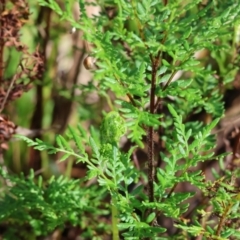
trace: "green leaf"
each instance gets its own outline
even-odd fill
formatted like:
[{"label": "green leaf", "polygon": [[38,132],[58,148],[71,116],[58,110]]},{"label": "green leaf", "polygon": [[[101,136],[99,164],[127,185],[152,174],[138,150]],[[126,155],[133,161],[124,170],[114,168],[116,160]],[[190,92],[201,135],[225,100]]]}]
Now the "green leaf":
[{"label": "green leaf", "polygon": [[72,155],[68,153],[67,153],[65,154],[61,157],[59,161],[60,161],[60,162],[65,160],[70,156]]},{"label": "green leaf", "polygon": [[146,220],[147,223],[151,223],[155,218],[156,217],[156,213],[155,212],[151,212],[153,213],[149,214]]},{"label": "green leaf", "polygon": [[78,149],[81,153],[85,152],[85,150],[81,143],[82,141],[81,137],[78,136],[76,132],[72,127],[68,126],[68,128],[71,134]]},{"label": "green leaf", "polygon": [[192,32],[192,27],[189,27],[185,32],[183,36],[184,39],[189,38],[189,37]]},{"label": "green leaf", "polygon": [[100,154],[99,149],[96,143],[92,137],[90,135],[89,139],[89,143],[92,149],[94,154],[95,154],[96,158],[100,158]]},{"label": "green leaf", "polygon": [[164,59],[162,59],[162,62],[165,67],[171,67],[171,65]]},{"label": "green leaf", "polygon": [[167,104],[168,110],[169,110],[173,117],[178,118],[178,114],[177,113],[174,109],[169,103],[168,106]]},{"label": "green leaf", "polygon": [[56,140],[58,146],[63,149],[66,149],[72,152],[72,149],[69,144],[65,139],[63,136],[59,135],[57,135]]}]

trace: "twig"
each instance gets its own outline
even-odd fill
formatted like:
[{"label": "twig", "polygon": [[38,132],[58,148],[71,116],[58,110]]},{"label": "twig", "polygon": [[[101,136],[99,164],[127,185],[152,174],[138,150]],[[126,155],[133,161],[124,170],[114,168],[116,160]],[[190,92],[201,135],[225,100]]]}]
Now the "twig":
[{"label": "twig", "polygon": [[[2,82],[3,74],[3,67],[4,69],[3,62],[3,57],[4,41],[3,35],[4,27],[4,22],[1,17],[0,22],[0,82]],[[5,9],[5,0],[0,0],[0,16],[1,16]]]},{"label": "twig", "polygon": [[[154,175],[155,177],[154,170],[154,138],[153,140],[154,131],[152,126],[150,126],[148,130],[148,144],[147,142],[148,148],[148,188],[149,202],[153,202],[154,200]],[[156,57],[153,57],[150,53],[150,57],[152,64],[151,84],[150,97],[150,113],[153,114],[154,114],[155,102],[155,93],[156,85],[157,71],[159,64],[160,60],[159,59],[160,55],[160,51]]]},{"label": "twig", "polygon": [[[235,140],[233,148],[233,155],[232,153],[231,163],[229,163],[230,167],[230,171],[233,171],[234,169],[234,160],[238,158],[237,154],[238,148],[239,150],[240,140],[240,130],[235,138]],[[234,174],[232,174],[232,176],[233,178]]]},{"label": "twig", "polygon": [[15,74],[12,78],[6,94],[5,94],[2,104],[1,103],[0,113],[2,112],[5,106],[10,93],[12,89],[13,85],[16,80],[17,76],[17,74]]},{"label": "twig", "polygon": [[220,236],[221,231],[223,227],[227,216],[233,204],[231,202],[225,209],[225,210],[221,217],[216,231],[216,235],[219,236]]}]

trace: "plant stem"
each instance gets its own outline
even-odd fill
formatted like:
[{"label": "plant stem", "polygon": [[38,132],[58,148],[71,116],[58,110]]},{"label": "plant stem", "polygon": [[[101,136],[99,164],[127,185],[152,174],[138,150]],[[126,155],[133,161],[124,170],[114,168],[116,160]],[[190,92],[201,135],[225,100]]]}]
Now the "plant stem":
[{"label": "plant stem", "polygon": [[228,215],[229,211],[230,211],[233,204],[231,203],[227,205],[224,212],[221,217],[216,231],[216,235],[219,236],[220,236],[221,231],[224,225],[224,223]]},{"label": "plant stem", "polygon": [[6,94],[7,95],[5,95],[0,108],[0,113],[2,112],[6,104],[10,93],[16,80],[17,80],[17,74],[15,74],[12,78]]},{"label": "plant stem", "polygon": [[118,220],[117,213],[118,213],[115,203],[114,199],[112,197],[112,205],[111,209],[112,215],[112,228],[113,240],[119,240],[119,233],[117,223],[118,225]]},{"label": "plant stem", "polygon": [[73,159],[71,158],[69,158],[67,162],[67,166],[66,170],[65,175],[68,179],[71,179],[71,175],[73,163]]},{"label": "plant stem", "polygon": [[[4,22],[1,18],[0,23],[0,82],[4,81],[3,80],[3,67],[4,69],[3,57],[4,41],[3,35],[4,35],[3,33],[4,29]],[[1,16],[5,9],[5,0],[0,0],[0,16]]]},{"label": "plant stem", "polygon": [[153,127],[149,127],[148,134],[148,188],[149,202],[153,202],[154,200],[154,188],[153,184],[154,176],[154,150],[153,133]]},{"label": "plant stem", "polygon": [[[154,130],[152,126],[150,126],[148,130],[148,188],[149,202],[153,202],[154,200],[154,139],[153,141]],[[159,61],[160,51],[157,56],[158,57],[153,57],[150,53],[150,56],[152,64],[151,85],[150,98],[150,113],[153,114],[154,114],[155,101],[154,102],[155,97],[156,81],[157,74],[157,70],[159,65]]]}]

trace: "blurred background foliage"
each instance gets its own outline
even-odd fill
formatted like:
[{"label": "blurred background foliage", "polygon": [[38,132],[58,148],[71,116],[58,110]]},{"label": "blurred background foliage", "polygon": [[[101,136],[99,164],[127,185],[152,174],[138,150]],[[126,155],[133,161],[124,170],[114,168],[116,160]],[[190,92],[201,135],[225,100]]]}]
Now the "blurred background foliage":
[{"label": "blurred background foliage", "polygon": [[[80,122],[87,127],[90,124],[99,124],[100,120],[99,117],[105,101],[100,99],[98,95],[94,93],[88,94],[95,87],[91,82],[91,73],[84,68],[82,62],[86,55],[85,45],[80,32],[72,32],[72,26],[67,22],[62,21],[56,13],[48,8],[39,6],[38,1],[28,1],[30,14],[28,21],[23,25],[20,31],[20,41],[27,46],[31,52],[38,48],[44,55],[44,72],[43,76],[32,84],[32,88],[4,110],[10,116],[12,121],[18,125],[18,133],[36,138],[40,137],[48,142],[54,143],[55,135],[63,133],[67,125],[75,126]],[[47,178],[54,174],[59,175],[65,171],[65,163],[60,166],[58,159],[48,155],[43,152],[40,153],[28,148],[22,141],[12,141],[9,145],[9,150],[5,152],[4,158],[9,168],[16,173],[24,172],[28,173],[30,168],[40,171]],[[12,76],[19,62],[20,54],[18,51],[12,51],[5,53],[6,59],[12,64],[8,64],[4,71],[5,77]],[[79,16],[79,9],[78,5],[75,1],[71,1],[72,11],[77,20]],[[78,177],[79,172],[76,166],[75,176]],[[89,87],[83,88],[84,85]],[[63,8],[65,6],[60,3]]]}]

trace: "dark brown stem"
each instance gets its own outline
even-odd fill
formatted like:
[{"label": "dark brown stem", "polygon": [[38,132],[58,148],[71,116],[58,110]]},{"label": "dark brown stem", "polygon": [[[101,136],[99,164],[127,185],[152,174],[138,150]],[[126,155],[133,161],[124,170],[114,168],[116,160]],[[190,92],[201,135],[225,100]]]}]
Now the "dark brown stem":
[{"label": "dark brown stem", "polygon": [[175,183],[173,187],[171,189],[167,196],[168,199],[170,196],[171,196],[178,184],[179,183]]},{"label": "dark brown stem", "polygon": [[[41,129],[42,127],[43,104],[43,93],[42,84],[38,84],[36,87],[36,99],[37,97],[36,106],[32,117],[31,124],[31,129]],[[49,40],[50,24],[51,14],[51,10],[47,8],[43,7],[42,7],[39,14],[37,21],[37,25],[40,25],[45,22],[46,24],[45,28],[44,29],[45,36],[42,40],[41,44],[41,48],[43,52],[45,64],[46,62],[46,57],[47,45]],[[41,81],[44,79],[38,79]],[[39,37],[41,36],[39,32]]]},{"label": "dark brown stem", "polygon": [[[159,153],[162,152],[163,148],[164,148],[163,145],[163,139],[162,141],[161,137],[159,137],[158,144],[158,151]],[[163,110],[163,105],[161,104],[161,100],[163,99],[159,98],[160,99],[160,103],[158,109],[154,109],[156,110],[158,114],[162,114]],[[157,168],[159,168],[161,166],[162,160],[161,154],[158,154]],[[160,124],[158,130],[158,135],[161,136],[162,136],[163,132],[163,128]],[[165,121],[161,118],[159,118],[159,121]],[[156,173],[155,171],[155,180],[157,180]]]},{"label": "dark brown stem", "polygon": [[4,40],[3,35],[4,35],[3,30],[4,32],[4,22],[1,16],[5,9],[5,0],[0,0],[0,84],[3,80],[3,71],[4,67],[3,58]]},{"label": "dark brown stem", "polygon": [[175,75],[177,72],[177,70],[175,70],[171,75],[169,79],[163,88],[163,91],[166,90],[169,85],[173,79]]},{"label": "dark brown stem", "polygon": [[[154,131],[152,126],[150,126],[148,130],[148,188],[149,202],[153,202],[154,200],[154,178],[155,174],[154,163]],[[150,113],[154,115],[155,99],[156,80],[157,76],[157,70],[159,66],[159,63],[160,51],[157,56],[158,57],[153,57],[151,54],[150,57],[152,64],[151,82],[150,99]]]},{"label": "dark brown stem", "polygon": [[[133,97],[132,98],[131,94],[128,93],[126,94],[132,104],[132,105],[136,107],[136,104]],[[117,81],[121,86],[126,87],[123,82],[119,79],[117,75],[114,74]]]},{"label": "dark brown stem", "polygon": [[232,171],[234,170],[234,164],[235,166],[234,161],[236,159],[238,159],[237,153],[239,148],[240,142],[240,131],[235,138],[234,141],[235,139],[234,143],[233,152],[232,156],[231,161],[229,164],[229,168],[231,172]]},{"label": "dark brown stem", "polygon": [[148,188],[149,202],[153,202],[154,200],[154,166],[154,150],[153,133],[153,127],[149,127],[148,134]]},{"label": "dark brown stem", "polygon": [[132,154],[134,164],[137,169],[140,170],[140,165],[137,157],[136,150],[133,152],[133,156]]},{"label": "dark brown stem", "polygon": [[[47,58],[46,56],[47,52],[47,45],[49,40],[50,26],[51,14],[51,10],[45,7],[41,7],[36,23],[37,26],[41,26],[43,23],[46,24],[44,30],[44,36],[40,42],[40,48],[43,53],[44,63],[45,63],[44,68],[46,68],[46,64]],[[36,103],[33,115],[32,116],[30,127],[32,129],[42,129],[42,122],[44,109],[43,100],[43,88],[42,84],[38,84],[36,87]],[[35,170],[39,170],[41,167],[41,155],[39,151],[32,148],[31,147],[29,154],[29,166]],[[35,137],[41,139],[41,132],[39,132],[39,134]],[[39,81],[42,82],[44,78],[39,78]],[[39,39],[41,39],[41,35],[39,30]],[[38,38],[36,40],[39,42]]]}]

